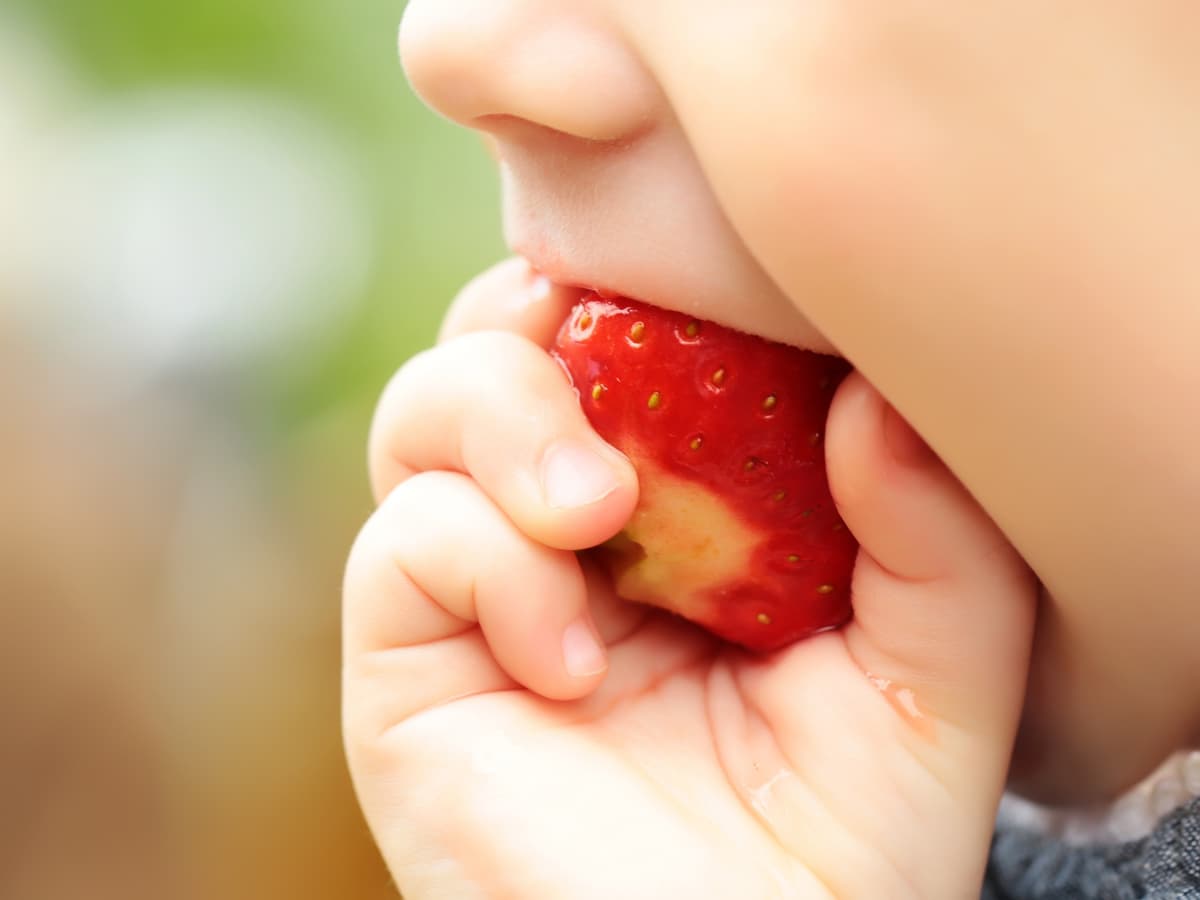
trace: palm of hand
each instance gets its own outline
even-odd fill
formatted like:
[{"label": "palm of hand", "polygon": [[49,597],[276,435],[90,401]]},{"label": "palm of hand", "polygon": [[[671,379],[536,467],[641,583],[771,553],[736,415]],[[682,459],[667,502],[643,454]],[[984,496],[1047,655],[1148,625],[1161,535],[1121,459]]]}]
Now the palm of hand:
[{"label": "palm of hand", "polygon": [[[475,467],[496,479],[491,495],[439,457],[415,459],[380,481],[396,485],[360,535],[346,571],[345,731],[351,770],[373,833],[400,886],[411,898],[588,898],[961,897],[977,893],[1021,704],[1037,587],[1020,558],[965,490],[861,377],[852,374],[839,389],[826,431],[829,477],[840,512],[861,546],[851,589],[856,617],[850,625],[761,658],[723,647],[677,619],[621,603],[566,552],[551,550],[515,527],[506,486],[523,483],[486,453]],[[609,650],[609,671],[568,678],[564,668],[565,627],[586,606]],[[579,511],[594,530],[575,528],[570,546],[590,546],[612,534],[629,515],[632,495],[617,493]],[[436,380],[400,385],[402,396],[437,396]],[[559,374],[540,390],[529,385],[522,396],[545,398],[564,387]],[[508,343],[501,349],[544,364],[540,349]],[[393,417],[431,429],[423,405]]]},{"label": "palm of hand", "polygon": [[[371,816],[388,859],[403,861],[405,883],[419,885],[427,877],[455,897],[602,898],[678,897],[921,896],[929,878],[911,852],[915,820],[953,823],[966,817],[954,794],[937,776],[946,726],[917,712],[906,692],[888,696],[852,656],[855,628],[823,635],[765,659],[719,646],[681,622],[654,613],[643,618],[611,648],[612,667],[604,685],[590,698],[561,704],[512,685],[440,705],[390,729],[383,741],[392,757],[386,778],[404,780],[387,792],[392,808]],[[954,831],[934,828],[928,838],[948,854]]]}]

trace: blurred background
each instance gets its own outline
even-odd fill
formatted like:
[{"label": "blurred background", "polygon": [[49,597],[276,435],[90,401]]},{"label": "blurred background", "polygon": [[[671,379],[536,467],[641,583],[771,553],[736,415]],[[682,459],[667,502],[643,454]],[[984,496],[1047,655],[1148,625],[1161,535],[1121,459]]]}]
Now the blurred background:
[{"label": "blurred background", "polygon": [[370,509],[363,450],[372,406],[386,380],[407,356],[431,342],[444,307],[464,280],[501,256],[495,180],[477,142],[428,113],[407,89],[394,49],[403,0],[208,0],[204,3],[118,0],[0,0],[0,649],[0,897],[16,900],[394,898],[353,800],[339,737],[339,584],[345,553]]}]

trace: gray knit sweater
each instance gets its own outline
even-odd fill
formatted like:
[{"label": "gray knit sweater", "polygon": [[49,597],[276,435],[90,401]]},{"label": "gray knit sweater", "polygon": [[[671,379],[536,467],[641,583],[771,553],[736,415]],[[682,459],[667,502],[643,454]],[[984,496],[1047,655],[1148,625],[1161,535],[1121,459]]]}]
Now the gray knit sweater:
[{"label": "gray knit sweater", "polygon": [[1150,835],[1140,840],[1110,845],[1074,846],[1023,828],[1003,826],[995,834],[982,900],[1160,900],[1200,900],[1200,799],[1196,799],[1167,816]]}]

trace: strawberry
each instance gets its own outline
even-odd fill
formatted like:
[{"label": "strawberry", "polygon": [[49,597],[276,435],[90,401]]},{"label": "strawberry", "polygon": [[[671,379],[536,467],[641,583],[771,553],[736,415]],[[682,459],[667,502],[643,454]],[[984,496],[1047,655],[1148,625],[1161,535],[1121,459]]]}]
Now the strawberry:
[{"label": "strawberry", "polygon": [[620,596],[675,612],[727,640],[757,651],[768,651],[845,622],[850,615],[850,577],[857,545],[836,511],[826,478],[822,435],[834,390],[850,368],[840,359],[795,348],[631,300],[588,294],[574,309],[560,330],[553,353],[568,375],[596,432],[628,456],[639,474],[640,501],[625,529],[596,551],[612,573]]}]

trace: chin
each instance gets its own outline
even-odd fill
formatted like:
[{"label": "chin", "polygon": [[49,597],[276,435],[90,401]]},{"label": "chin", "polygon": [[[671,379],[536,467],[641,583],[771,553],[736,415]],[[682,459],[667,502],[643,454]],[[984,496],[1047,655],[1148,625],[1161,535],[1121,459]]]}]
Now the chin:
[{"label": "chin", "polygon": [[1158,742],[1147,738],[1147,734],[1136,721],[1120,720],[1115,714],[1092,719],[1092,729],[1055,712],[1056,707],[1041,707],[1035,702],[1027,705],[1017,737],[1009,773],[1008,789],[1017,795],[1038,804],[1055,807],[1083,807],[1109,803],[1150,775],[1166,759],[1185,746],[1185,742]]},{"label": "chin", "polygon": [[1023,724],[1016,741],[1008,778],[1008,789],[1023,798],[1038,804],[1057,807],[1086,805],[1101,802],[1116,795],[1120,791],[1105,785],[1106,779],[1100,779],[1084,759],[1069,751],[1069,742],[1064,742],[1042,729],[1036,729]]}]

